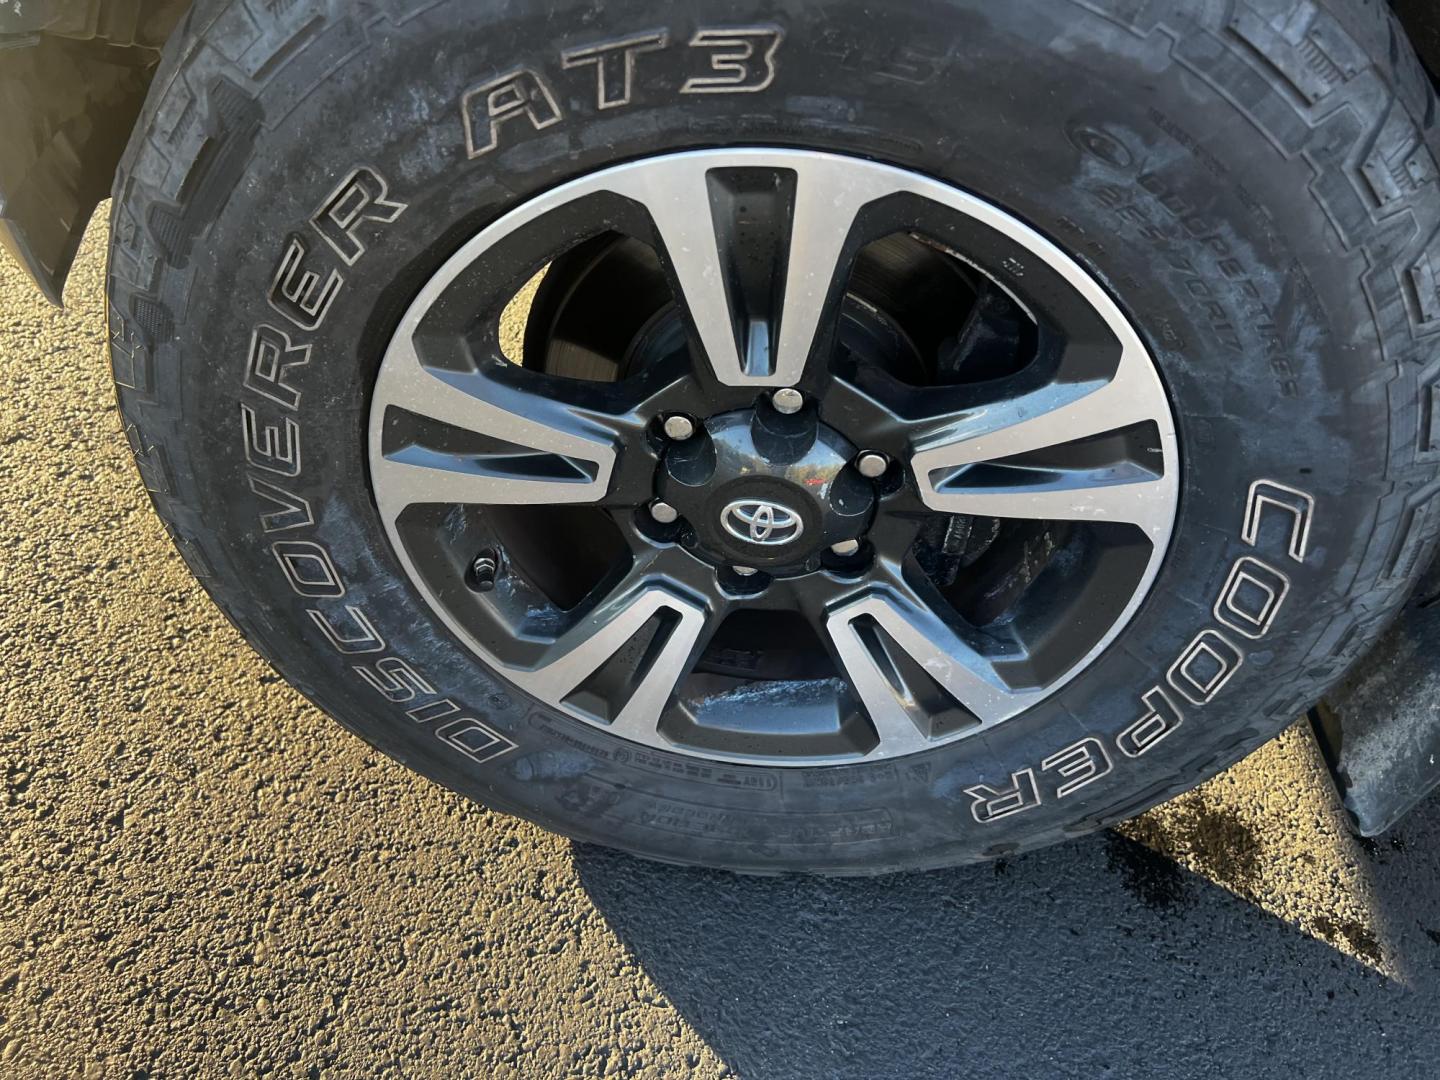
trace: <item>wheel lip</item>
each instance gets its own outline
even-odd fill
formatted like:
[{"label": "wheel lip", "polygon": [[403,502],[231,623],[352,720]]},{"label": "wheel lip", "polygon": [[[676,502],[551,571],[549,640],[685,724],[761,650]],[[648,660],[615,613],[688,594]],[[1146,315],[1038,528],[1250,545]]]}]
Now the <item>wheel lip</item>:
[{"label": "wheel lip", "polygon": [[[532,196],[486,225],[443,263],[411,301],[386,346],[371,394],[367,438],[372,490],[390,546],[411,584],[450,631],[490,669],[491,673],[565,716],[648,749],[714,762],[789,768],[842,766],[896,760],[987,733],[1055,695],[1092,667],[1128,628],[1151,593],[1169,553],[1180,509],[1182,465],[1173,405],[1155,358],[1126,314],[1104,288],[1075,258],[1026,222],[982,198],[939,178],[858,155],[796,148],[760,147],[667,151],[599,169]],[[818,162],[866,170],[893,182],[890,192],[916,194],[978,221],[1007,237],[1058,272],[1095,311],[1120,344],[1122,355],[1139,354],[1147,393],[1164,406],[1154,420],[1163,457],[1162,494],[1169,511],[1151,526],[1151,556],[1128,602],[1094,646],[1044,689],[1013,693],[1017,708],[999,720],[887,753],[884,739],[874,751],[850,755],[800,756],[752,755],[696,748],[670,741],[656,728],[651,739],[636,739],[544,695],[532,671],[507,665],[485,648],[431,592],[403,543],[398,526],[401,506],[390,512],[374,478],[380,461],[387,396],[382,392],[391,355],[407,348],[426,314],[454,281],[500,240],[581,196],[611,189],[611,184],[663,160],[682,157],[728,168],[787,168]],[[668,580],[654,591],[668,594],[669,605],[685,619],[706,618],[702,599]],[[584,451],[597,465],[597,482],[607,483],[618,456],[614,447],[599,438],[585,441]],[[846,622],[870,612],[872,596],[861,590],[853,601],[837,606],[830,617]],[[919,448],[906,465],[922,494],[937,494],[922,463],[927,450]],[[768,375],[742,375],[741,384],[754,387],[788,387],[792,374],[778,370]],[[976,271],[996,280],[985,267],[966,260]],[[1012,297],[1031,319],[1034,315],[1019,297]]]}]

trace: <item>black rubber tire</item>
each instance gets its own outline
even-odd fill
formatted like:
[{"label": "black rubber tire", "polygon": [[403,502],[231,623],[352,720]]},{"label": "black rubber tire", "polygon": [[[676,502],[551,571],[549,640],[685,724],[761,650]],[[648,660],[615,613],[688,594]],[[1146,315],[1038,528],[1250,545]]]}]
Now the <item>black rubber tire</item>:
[{"label": "black rubber tire", "polygon": [[[1384,4],[1357,0],[1019,0],[913,0],[877,8],[864,0],[622,0],[534,5],[453,0],[365,5],[297,0],[276,13],[239,1],[200,4],[171,43],[115,187],[110,282],[112,352],[125,424],[142,476],[183,555],[226,614],[287,678],[363,739],[458,792],[565,834],[659,859],[761,872],[867,873],[967,862],[1053,842],[1126,818],[1205,779],[1280,731],[1357,659],[1410,588],[1432,547],[1440,448],[1436,401],[1440,206],[1432,90]],[[397,567],[369,497],[364,436],[370,385],[389,332],[420,283],[476,229],[528,195],[619,160],[680,148],[737,144],[799,146],[862,154],[937,176],[1001,204],[1068,248],[1112,289],[1157,356],[1180,418],[1184,489],[1176,539],[1155,590],[1117,644],[1060,694],[991,733],[896,761],[823,768],[741,768],[645,750],[543,709],[489,675],[440,624]],[[467,157],[463,95],[521,68],[539,76],[554,98],[501,125],[495,149]],[[358,167],[383,177],[404,215],[354,226],[362,254],[325,244],[309,219]],[[341,282],[318,331],[303,329],[266,302],[284,250],[298,240],[305,270]],[[599,110],[594,66],[563,67],[560,52],[665,31],[666,46],[638,54],[626,103]],[[678,94],[723,48],[699,31],[753,29],[747,93]],[[245,373],[257,324],[286,329],[293,401]],[[344,589],[325,584],[327,557]]]}]

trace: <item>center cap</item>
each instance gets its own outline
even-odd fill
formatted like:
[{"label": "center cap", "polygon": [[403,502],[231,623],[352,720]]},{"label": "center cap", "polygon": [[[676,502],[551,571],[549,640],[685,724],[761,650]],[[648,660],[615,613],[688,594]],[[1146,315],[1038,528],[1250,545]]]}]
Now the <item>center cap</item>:
[{"label": "center cap", "polygon": [[788,544],[798,539],[804,533],[804,521],[798,512],[780,503],[755,499],[739,499],[728,504],[721,513],[721,526],[737,540],[773,547]]},{"label": "center cap", "polygon": [[713,562],[753,566],[779,573],[795,573],[813,569],[817,554],[838,542],[859,537],[867,527],[875,502],[873,486],[852,467],[856,448],[838,432],[820,423],[811,410],[785,416],[764,403],[755,408],[712,417],[697,436],[668,448],[658,477],[659,497],[676,508],[694,532],[684,540],[694,553]]}]

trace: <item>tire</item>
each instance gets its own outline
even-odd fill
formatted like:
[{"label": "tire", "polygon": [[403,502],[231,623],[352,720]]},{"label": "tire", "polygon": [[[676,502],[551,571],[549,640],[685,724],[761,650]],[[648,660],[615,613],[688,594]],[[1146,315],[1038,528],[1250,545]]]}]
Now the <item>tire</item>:
[{"label": "tire", "polygon": [[[972,862],[1056,842],[1123,820],[1206,779],[1277,734],[1363,656],[1432,553],[1440,442],[1434,431],[1440,218],[1432,89],[1384,4],[1348,0],[910,2],[887,9],[883,28],[853,0],[766,0],[528,5],[395,0],[382,8],[301,0],[270,14],[238,1],[200,4],[171,42],[115,185],[109,277],[111,350],[124,424],[143,481],[187,564],[255,648],[309,698],[370,744],[461,794],[568,836],[661,860],[755,872],[871,873]],[[372,395],[390,337],[424,284],[478,231],[535,195],[617,164],[663,153],[738,145],[805,149],[881,161],[989,200],[1058,245],[1109,292],[1154,358],[1174,412],[1180,450],[1178,518],[1159,576],[1115,642],[1057,692],[985,733],[892,759],[809,766],[757,765],[642,747],[549,706],[489,670],[441,620],[400,564],[372,496],[366,438]],[[617,62],[608,90],[584,48],[635,39],[629,84]],[[341,229],[335,200],[366,184],[367,212]],[[514,108],[488,133],[484,107]]]}]

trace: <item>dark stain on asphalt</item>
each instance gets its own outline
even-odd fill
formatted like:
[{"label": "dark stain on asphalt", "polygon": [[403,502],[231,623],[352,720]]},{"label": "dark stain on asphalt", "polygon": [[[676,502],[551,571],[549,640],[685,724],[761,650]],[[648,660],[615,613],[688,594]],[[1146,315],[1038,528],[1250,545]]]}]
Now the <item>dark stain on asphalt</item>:
[{"label": "dark stain on asphalt", "polygon": [[1184,906],[1189,898],[1183,871],[1170,859],[1159,854],[1144,844],[1112,831],[1107,837],[1107,870],[1121,875],[1123,885],[1128,892],[1146,906],[1154,910],[1166,910]]},{"label": "dark stain on asphalt", "polygon": [[1181,842],[1195,852],[1198,865],[1203,872],[1243,894],[1252,895],[1259,882],[1262,867],[1261,844],[1254,830],[1233,811],[1205,804],[1197,804],[1181,817]]},{"label": "dark stain on asphalt", "polygon": [[1435,945],[1440,946],[1440,930],[1428,928],[1422,924],[1421,929],[1426,935]]},{"label": "dark stain on asphalt", "polygon": [[1378,939],[1370,929],[1353,920],[1337,920],[1321,913],[1312,916],[1312,925],[1327,942],[1338,945],[1343,941],[1358,957],[1377,965],[1383,962],[1383,951]]},{"label": "dark stain on asphalt", "polygon": [[1233,811],[1205,803],[1197,798],[1181,796],[1171,813],[1151,815],[1126,824],[1121,830],[1125,836],[1161,856],[1175,857],[1187,853],[1197,872],[1247,898],[1257,896],[1262,881],[1263,845],[1253,828]]}]

